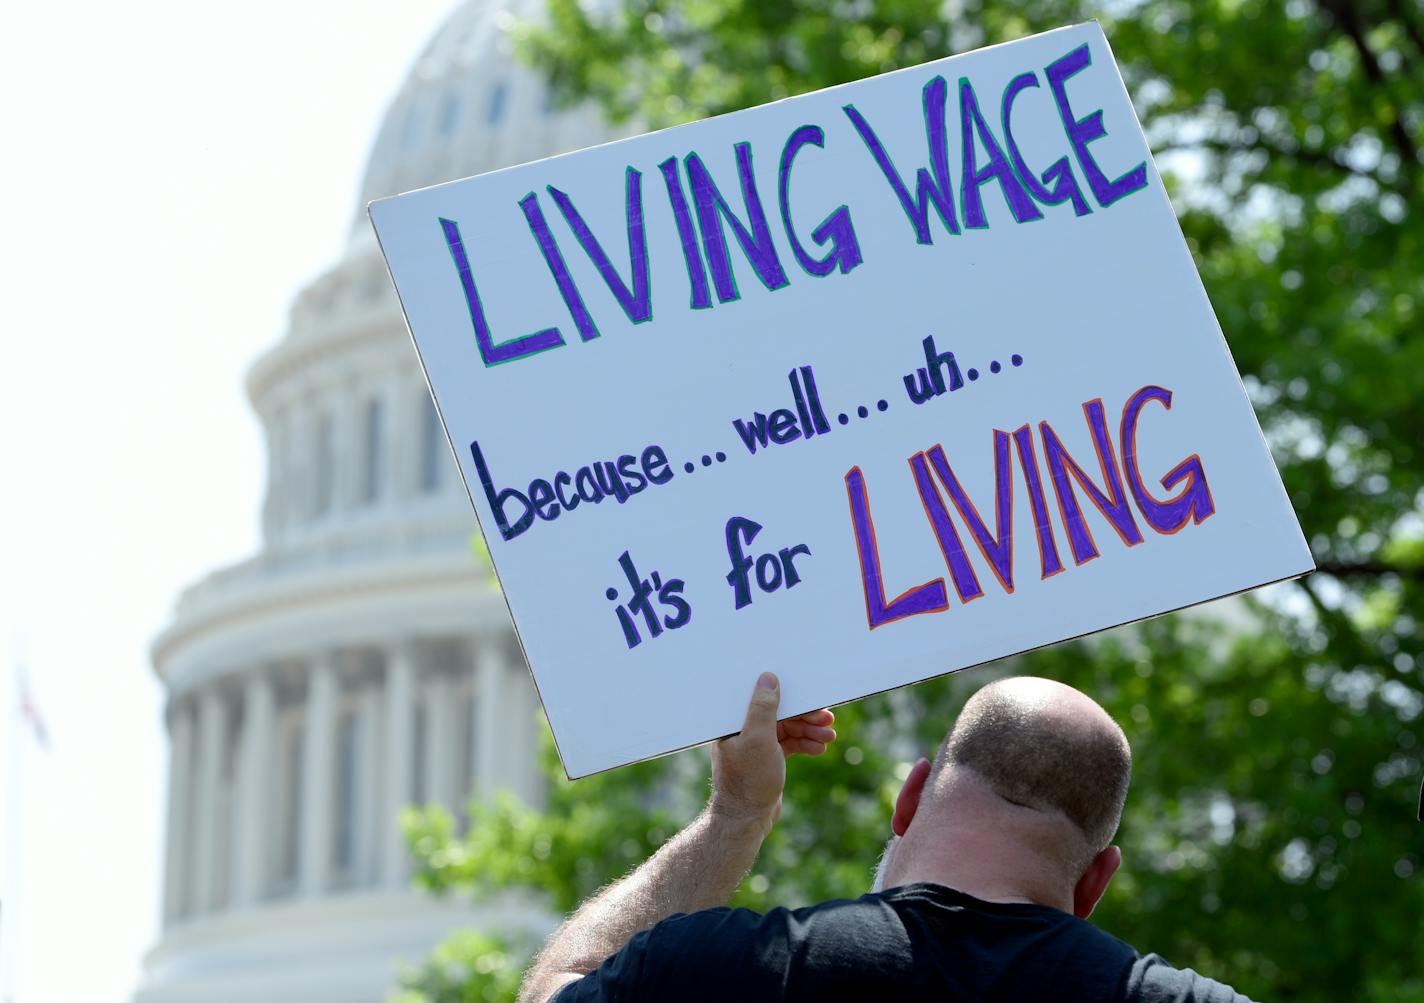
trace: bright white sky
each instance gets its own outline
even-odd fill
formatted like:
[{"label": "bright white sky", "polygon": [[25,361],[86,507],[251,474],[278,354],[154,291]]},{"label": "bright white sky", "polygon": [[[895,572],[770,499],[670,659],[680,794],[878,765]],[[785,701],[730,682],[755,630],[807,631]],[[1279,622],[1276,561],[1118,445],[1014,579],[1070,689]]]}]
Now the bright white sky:
[{"label": "bright white sky", "polygon": [[[129,998],[157,932],[166,748],[162,736],[160,691],[146,653],[182,585],[255,549],[263,478],[261,435],[241,390],[247,365],[283,333],[287,306],[301,286],[337,259],[356,209],[358,178],[381,115],[422,45],[454,5],[452,0],[253,2],[235,5],[153,0],[140,3],[34,3],[9,9],[0,42],[3,154],[0,158],[0,280],[4,283],[0,402],[0,755],[23,766],[23,798],[10,793],[14,762],[5,763],[0,888],[5,919],[0,964],[22,961],[0,977],[13,1003],[114,1003]],[[22,660],[52,740],[48,753],[16,728],[11,671]]]}]

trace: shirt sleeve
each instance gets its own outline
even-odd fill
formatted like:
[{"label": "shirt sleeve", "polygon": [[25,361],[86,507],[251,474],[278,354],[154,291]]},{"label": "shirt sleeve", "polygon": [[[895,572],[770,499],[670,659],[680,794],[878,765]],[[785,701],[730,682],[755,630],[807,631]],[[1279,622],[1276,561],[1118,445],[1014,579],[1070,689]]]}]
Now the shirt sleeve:
[{"label": "shirt sleeve", "polygon": [[608,958],[593,972],[564,986],[550,999],[549,1003],[596,1003],[600,1001],[632,1000],[639,997],[638,985],[646,948],[646,932],[637,935],[621,950]]},{"label": "shirt sleeve", "polygon": [[593,972],[562,987],[549,1003],[589,1003],[658,999],[701,999],[699,992],[731,980],[754,991],[770,974],[763,962],[767,955],[760,949],[762,915],[748,910],[722,907],[689,914],[676,914],[634,936],[624,948],[609,957]]},{"label": "shirt sleeve", "polygon": [[1190,969],[1176,969],[1155,953],[1137,959],[1130,971],[1125,998],[1129,1003],[1253,1003],[1250,999],[1229,986],[1201,975]]}]

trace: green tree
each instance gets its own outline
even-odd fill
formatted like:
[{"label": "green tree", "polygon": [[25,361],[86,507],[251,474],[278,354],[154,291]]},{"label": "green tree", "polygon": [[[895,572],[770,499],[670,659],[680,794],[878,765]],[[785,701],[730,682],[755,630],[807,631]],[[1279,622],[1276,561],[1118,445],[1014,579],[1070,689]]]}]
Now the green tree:
[{"label": "green tree", "polygon": [[530,945],[521,943],[514,947],[504,939],[472,930],[457,930],[444,940],[423,964],[401,974],[398,989],[388,996],[387,1003],[513,1003],[518,992],[524,962],[531,950]]},{"label": "green tree", "polygon": [[[1126,728],[1136,754],[1134,785],[1120,837],[1127,861],[1094,920],[1128,941],[1232,982],[1258,999],[1424,1001],[1424,897],[1414,805],[1422,760],[1416,732],[1424,699],[1424,615],[1424,338],[1412,337],[1424,299],[1424,234],[1413,222],[1424,178],[1418,153],[1424,121],[1424,14],[1413,0],[1127,0],[1100,8],[1064,0],[964,0],[946,17],[938,5],[896,0],[625,0],[615,8],[552,0],[546,27],[518,27],[518,44],[568,101],[591,96],[614,118],[656,127],[729,111],[1095,16],[1101,19],[1170,187],[1185,233],[1321,571],[1250,601],[1253,618],[1228,630],[1204,616],[1171,616],[837,709],[842,739],[825,758],[791,763],[784,814],[736,901],[759,908],[863,893],[887,828],[893,794],[910,761],[933,748],[968,693],[994,672],[1031,672],[1090,691]],[[477,809],[468,835],[457,839],[436,813],[411,819],[421,879],[432,891],[485,893],[516,884],[541,889],[561,911],[643,859],[698,808],[706,787],[705,754],[691,752],[569,785],[549,753],[551,800],[542,813],[507,802]]]}]

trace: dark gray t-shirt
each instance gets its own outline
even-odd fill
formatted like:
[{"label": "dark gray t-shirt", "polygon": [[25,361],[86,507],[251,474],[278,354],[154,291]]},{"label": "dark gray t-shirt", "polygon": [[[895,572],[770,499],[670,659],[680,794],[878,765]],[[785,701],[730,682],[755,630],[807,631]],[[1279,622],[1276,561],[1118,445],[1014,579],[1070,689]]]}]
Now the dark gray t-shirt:
[{"label": "dark gray t-shirt", "polygon": [[1041,1000],[1123,1001],[1137,1003],[1250,1003],[1230,988],[1189,971],[1173,968],[1156,955],[1139,955],[1131,946],[1064,912],[1042,905],[987,903],[943,885],[918,882],[851,900],[836,900],[797,910],[778,908],[764,915],[745,909],[720,908],[673,916],[639,934],[588,976],[566,986],[552,998],[557,1003],[626,1000],[715,1000],[742,1003],[764,1000],[853,1000],[1020,1001]]}]

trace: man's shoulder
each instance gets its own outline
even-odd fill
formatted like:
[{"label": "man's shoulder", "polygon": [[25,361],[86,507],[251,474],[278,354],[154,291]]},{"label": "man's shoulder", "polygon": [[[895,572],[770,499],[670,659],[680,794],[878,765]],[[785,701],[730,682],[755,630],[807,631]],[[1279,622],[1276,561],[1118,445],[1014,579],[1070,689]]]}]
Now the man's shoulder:
[{"label": "man's shoulder", "polygon": [[744,908],[721,907],[673,915],[634,936],[626,946],[587,977],[565,987],[555,998],[559,1003],[629,998],[653,998],[657,993],[677,991],[683,999],[723,999],[729,985],[752,998],[800,998],[813,987],[837,987],[853,993],[894,982],[907,955],[903,930],[879,894],[859,898],[831,900],[796,909],[778,907],[763,913]]},{"label": "man's shoulder", "polygon": [[676,914],[641,932],[590,976],[566,986],[557,1003],[651,997],[675,991],[684,999],[725,999],[729,986],[748,998],[793,999],[883,997],[890,989],[909,999],[953,990],[963,997],[1010,993],[1026,999],[1049,983],[1068,994],[1062,998],[1122,999],[1128,1003],[1242,1003],[1246,998],[1191,971],[1174,969],[1156,954],[1141,956],[1132,946],[1085,921],[1043,905],[986,903],[945,886],[919,884],[793,909],[775,908],[765,913],[729,906]]},{"label": "man's shoulder", "polygon": [[818,946],[853,948],[856,954],[888,947],[887,940],[903,939],[903,929],[896,913],[881,893],[871,893],[855,899],[833,899],[798,908],[776,907],[764,913],[745,908],[720,907],[671,916],[647,931],[648,947],[665,948],[683,942],[703,953],[719,954],[736,953],[752,948],[764,959],[784,952],[787,956],[800,945],[813,939]]},{"label": "man's shoulder", "polygon": [[737,968],[745,952],[754,955],[758,964],[799,978],[813,972],[851,968],[859,971],[913,968],[942,953],[959,961],[983,962],[987,957],[1021,960],[1060,957],[1066,967],[1115,972],[1120,985],[1140,955],[1132,946],[1092,924],[1054,908],[1024,903],[985,902],[950,887],[919,882],[847,899],[834,899],[799,908],[777,907],[765,913],[724,907],[671,916],[640,936],[640,950],[662,956],[696,956],[718,972]]}]

